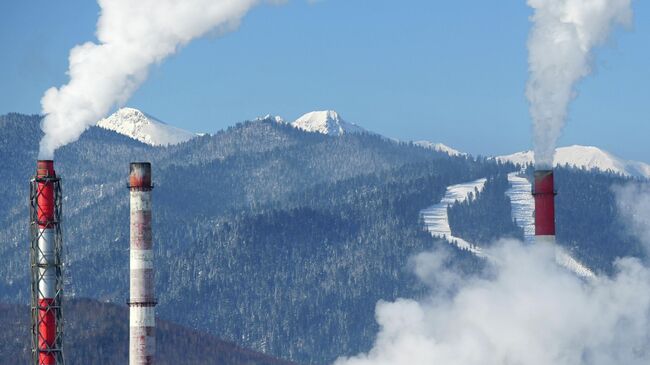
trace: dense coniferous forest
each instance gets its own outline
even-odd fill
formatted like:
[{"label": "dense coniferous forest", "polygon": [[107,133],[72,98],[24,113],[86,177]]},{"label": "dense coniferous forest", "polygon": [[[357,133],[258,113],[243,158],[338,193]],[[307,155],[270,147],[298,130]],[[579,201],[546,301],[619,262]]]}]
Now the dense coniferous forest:
[{"label": "dense coniferous forest", "polygon": [[612,274],[614,259],[627,256],[642,257],[646,255],[638,238],[632,235],[625,223],[620,218],[616,203],[616,199],[612,187],[629,183],[634,179],[612,174],[563,167],[555,170],[557,195],[556,199],[557,233],[558,243],[568,249],[575,257],[596,270]]},{"label": "dense coniferous forest", "polygon": [[[407,268],[411,256],[441,244],[422,230],[418,211],[440,201],[447,186],[484,177],[489,178],[484,191],[465,204],[450,207],[449,213],[453,234],[484,245],[504,236],[521,237],[521,231],[510,219],[506,174],[518,168],[490,160],[451,156],[407,143],[398,143],[373,134],[333,137],[301,131],[269,120],[241,123],[216,134],[203,136],[173,147],[151,147],[106,130],[91,127],[80,140],[57,151],[57,171],[63,176],[66,295],[124,304],[128,294],[128,194],[126,182],[129,161],[152,160],[154,175],[154,239],[156,263],[157,314],[163,319],[206,332],[239,345],[304,364],[327,364],[337,357],[369,350],[377,330],[373,310],[377,301],[423,295],[424,289]],[[8,156],[0,170],[7,184],[0,184],[0,233],[3,238],[0,253],[7,264],[0,267],[0,302],[28,303],[27,181],[33,173],[40,134],[39,117],[12,114],[0,117],[0,154]],[[611,248],[605,239],[623,237],[623,228],[613,218],[616,214],[608,184],[625,182],[624,178],[562,168],[558,173],[558,218],[575,224],[558,226],[558,236],[576,256],[597,270],[608,270],[613,254],[634,253],[639,244],[629,237],[621,247]],[[482,260],[450,246],[450,262],[470,272],[482,267]],[[585,228],[595,224],[610,232],[603,236]]]},{"label": "dense coniferous forest", "polygon": [[500,238],[515,238],[523,241],[523,230],[512,220],[510,200],[505,193],[510,188],[506,174],[495,174],[488,178],[482,192],[475,191],[467,201],[455,204],[448,208],[450,226],[455,235],[483,247],[487,247]]}]

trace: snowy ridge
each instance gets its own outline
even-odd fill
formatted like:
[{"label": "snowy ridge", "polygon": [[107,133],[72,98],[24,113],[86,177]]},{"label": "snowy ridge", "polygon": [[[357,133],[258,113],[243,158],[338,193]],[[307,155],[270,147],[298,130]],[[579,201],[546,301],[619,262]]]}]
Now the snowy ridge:
[{"label": "snowy ridge", "polygon": [[[526,243],[534,244],[535,240],[535,231],[534,212],[535,206],[534,199],[531,193],[532,189],[532,184],[521,174],[524,172],[515,172],[508,174],[508,181],[512,187],[505,193],[511,199],[511,205],[512,217],[524,231],[524,239]],[[565,250],[556,245],[556,262],[562,266],[567,268],[581,277],[592,278],[596,275],[587,267],[569,255]]]},{"label": "snowy ridge", "polygon": [[130,108],[122,108],[107,118],[100,120],[97,124],[99,127],[116,132],[150,145],[155,146],[161,146],[172,145],[184,142],[197,136],[198,135],[169,125],[136,109]]},{"label": "snowy ridge", "polygon": [[448,154],[450,156],[456,157],[457,156],[466,156],[467,154],[459,151],[453,148],[441,143],[435,143],[427,141],[416,141],[412,143],[421,147]]},{"label": "snowy ridge", "polygon": [[287,124],[287,122],[281,117],[276,115],[274,116],[270,114],[267,114],[267,115],[260,117],[255,118],[254,122],[255,121],[259,121],[257,122],[263,121],[267,121],[274,122],[280,124]]},{"label": "snowy ridge", "polygon": [[348,133],[364,133],[366,130],[355,124],[344,121],[336,111],[330,111],[316,111],[305,114],[292,123],[290,124],[294,127],[309,132],[315,132],[333,136],[339,136]]},{"label": "snowy ridge", "polygon": [[[608,152],[592,146],[586,146],[574,145],[567,147],[561,147],[556,150],[556,154],[554,160],[556,166],[562,166],[567,165],[579,168],[594,169],[598,169],[604,172],[612,172],[634,177],[650,178],[650,165],[642,162],[624,160]],[[528,151],[524,152],[520,152],[509,155],[496,157],[497,160],[510,162],[523,165],[528,165],[533,163],[534,159],[534,155],[533,151]]]},{"label": "snowy ridge", "polygon": [[470,193],[474,193],[475,190],[482,191],[487,180],[483,178],[474,181],[451,186],[447,187],[445,195],[440,203],[425,209],[420,212],[425,228],[432,236],[446,239],[450,244],[454,244],[462,249],[468,250],[478,255],[482,255],[480,248],[458,237],[453,237],[449,224],[449,220],[447,211],[447,207],[457,202],[465,202],[469,197]]}]

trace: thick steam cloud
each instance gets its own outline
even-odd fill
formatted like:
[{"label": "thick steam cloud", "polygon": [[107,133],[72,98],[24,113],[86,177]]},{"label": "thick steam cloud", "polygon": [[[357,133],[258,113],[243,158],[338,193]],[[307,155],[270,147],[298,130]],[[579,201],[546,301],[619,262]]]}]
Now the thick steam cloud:
[{"label": "thick steam cloud", "polygon": [[[503,241],[487,252],[491,259],[485,273],[471,277],[463,276],[444,267],[444,252],[423,253],[414,259],[414,273],[432,288],[428,297],[418,300],[404,299],[376,304],[376,317],[381,328],[373,347],[368,353],[338,360],[334,365],[427,365],[434,364],[457,365],[501,365],[514,364],[537,365],[608,365],[615,364],[638,365],[650,363],[650,268],[637,258],[622,258],[615,262],[616,273],[611,276],[600,275],[590,279],[581,278],[556,263],[553,247],[546,245],[525,245],[519,242]],[[650,189],[639,185],[616,188],[621,218],[630,220],[633,234],[642,239],[650,239],[649,209]]]},{"label": "thick steam cloud", "polygon": [[115,106],[125,103],[146,78],[150,65],[161,61],[192,40],[212,31],[228,31],[237,27],[242,17],[253,7],[263,0],[111,0],[97,0],[102,11],[97,25],[98,44],[90,42],[74,47],[69,56],[69,82],[64,86],[47,90],[41,102],[45,118],[41,126],[45,134],[40,144],[39,159],[52,159],[56,149],[77,139],[85,130],[107,114]]},{"label": "thick steam cloud", "polygon": [[530,103],[530,111],[534,124],[534,145],[537,168],[552,168],[554,151],[567,117],[568,106],[575,94],[575,83],[591,73],[592,48],[605,42],[613,27],[618,24],[628,25],[632,19],[631,0],[528,0],[528,5],[534,9],[532,30],[528,41],[530,78],[527,87],[527,96]]},{"label": "thick steam cloud", "polygon": [[[434,364],[457,365],[503,365],[507,364],[546,365],[619,364],[638,365],[650,363],[649,341],[650,311],[650,270],[635,259],[627,258],[616,262],[617,274],[612,278],[598,277],[592,281],[585,281],[555,263],[555,256],[552,247],[532,246],[525,247],[520,243],[508,242],[491,251],[490,255],[501,260],[494,268],[495,276],[490,279],[471,278],[460,281],[458,291],[451,298],[434,294],[421,301],[401,299],[391,303],[381,302],[377,305],[376,316],[381,328],[373,348],[369,353],[337,361],[335,365],[424,365]],[[418,271],[434,275],[451,276],[424,259],[419,262]]]}]

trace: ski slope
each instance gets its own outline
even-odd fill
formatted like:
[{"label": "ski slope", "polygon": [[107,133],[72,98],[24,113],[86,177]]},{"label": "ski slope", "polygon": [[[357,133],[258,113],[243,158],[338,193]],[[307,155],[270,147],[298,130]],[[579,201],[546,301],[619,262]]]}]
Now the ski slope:
[{"label": "ski slope", "polygon": [[[487,180],[483,178],[477,180],[447,187],[445,195],[439,203],[421,211],[420,216],[427,231],[434,237],[443,239],[461,249],[470,251],[480,256],[486,257],[480,247],[459,237],[453,236],[449,223],[447,208],[457,202],[465,202],[471,194],[477,190],[481,193]],[[511,187],[505,193],[511,199],[512,217],[524,231],[525,242],[532,245],[535,240],[534,209],[534,200],[531,193],[532,185],[521,171],[508,174],[508,180]],[[560,265],[567,268],[581,277],[594,278],[595,274],[590,269],[573,258],[561,247],[556,246],[556,262]]]},{"label": "ski slope", "polygon": [[533,243],[534,241],[535,230],[534,221],[534,200],[532,194],[532,187],[529,181],[518,172],[513,172],[508,175],[508,180],[510,184],[511,188],[506,191],[506,195],[510,198],[511,204],[512,217],[524,231],[524,238],[526,243]]},{"label": "ski slope", "polygon": [[487,180],[483,178],[470,182],[454,185],[447,187],[446,192],[443,198],[439,203],[432,206],[421,211],[420,215],[426,229],[432,236],[442,238],[462,249],[468,250],[481,256],[480,248],[458,237],[453,236],[449,224],[449,220],[447,211],[447,207],[457,202],[464,202],[469,198],[469,194],[475,192],[475,190],[482,191]]}]

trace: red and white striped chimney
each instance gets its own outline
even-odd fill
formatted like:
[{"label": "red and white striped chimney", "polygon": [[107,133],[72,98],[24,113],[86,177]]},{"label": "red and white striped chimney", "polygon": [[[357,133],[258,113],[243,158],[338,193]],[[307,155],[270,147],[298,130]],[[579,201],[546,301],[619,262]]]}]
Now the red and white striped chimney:
[{"label": "red and white striped chimney", "polygon": [[33,339],[32,350],[34,363],[40,365],[54,365],[63,364],[62,343],[62,319],[61,310],[62,288],[61,254],[60,207],[60,181],[55,172],[53,160],[38,160],[37,165],[37,171],[31,185],[31,251],[32,303],[32,335]]},{"label": "red and white striped chimney", "polygon": [[155,319],[154,274],[152,242],[151,211],[152,206],[151,191],[153,187],[152,182],[151,164],[147,162],[136,162],[130,164],[129,186],[130,192],[130,298],[129,302],[130,310],[130,338],[129,357],[130,365],[138,365],[153,364],[155,356]]},{"label": "red and white striped chimney", "polygon": [[555,243],[555,209],[554,202],[555,196],[553,170],[536,170],[534,177],[535,181],[533,194],[535,201],[535,236],[537,243]]}]

